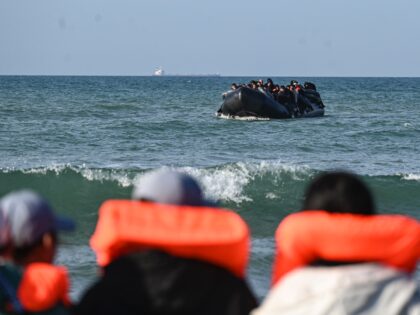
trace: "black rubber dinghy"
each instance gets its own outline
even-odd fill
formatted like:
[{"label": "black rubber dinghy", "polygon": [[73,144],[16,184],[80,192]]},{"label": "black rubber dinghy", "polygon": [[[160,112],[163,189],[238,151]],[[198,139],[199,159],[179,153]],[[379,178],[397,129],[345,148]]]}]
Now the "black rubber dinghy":
[{"label": "black rubber dinghy", "polygon": [[270,95],[264,92],[246,87],[241,87],[235,90],[232,90],[224,94],[224,99],[222,104],[216,115],[222,118],[243,118],[248,117],[263,118],[282,119],[298,117],[316,117],[324,115],[324,106],[318,92],[314,90],[302,90],[298,93],[287,97],[280,97],[277,101]]}]

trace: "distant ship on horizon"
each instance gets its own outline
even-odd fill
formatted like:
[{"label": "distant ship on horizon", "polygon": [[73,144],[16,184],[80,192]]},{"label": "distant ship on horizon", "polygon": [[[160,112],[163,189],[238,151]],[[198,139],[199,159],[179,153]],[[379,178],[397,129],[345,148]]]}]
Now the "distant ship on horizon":
[{"label": "distant ship on horizon", "polygon": [[161,76],[165,75],[165,73],[162,67],[157,67],[159,68],[156,68],[153,75],[156,76]]}]

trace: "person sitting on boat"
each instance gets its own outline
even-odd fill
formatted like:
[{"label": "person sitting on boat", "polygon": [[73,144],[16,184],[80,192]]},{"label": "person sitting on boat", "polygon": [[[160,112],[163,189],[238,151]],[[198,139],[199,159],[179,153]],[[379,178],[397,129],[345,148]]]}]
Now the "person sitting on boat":
[{"label": "person sitting on boat", "polygon": [[291,80],[290,85],[288,86],[292,87],[289,89],[292,90],[296,92],[299,92],[302,88],[302,87],[297,80]]},{"label": "person sitting on boat", "polygon": [[283,85],[282,85],[280,86],[279,87],[279,93],[284,93],[285,92],[287,88]]},{"label": "person sitting on boat", "polygon": [[264,89],[268,92],[273,94],[273,90],[274,86],[273,82],[271,78],[269,78],[268,77],[267,82],[264,87]]},{"label": "person sitting on boat", "polygon": [[314,83],[308,82],[304,82],[304,89],[306,89],[316,91],[316,87]]},{"label": "person sitting on boat", "polygon": [[301,104],[299,101],[299,92],[302,88],[302,87],[298,82],[297,80],[291,80],[289,85],[287,87],[289,91],[293,93],[294,97],[293,98],[294,103],[299,109],[300,114],[304,113],[305,109],[305,104]]},{"label": "person sitting on boat", "polygon": [[276,92],[276,100],[283,104],[287,103],[291,103],[291,92],[283,85],[277,85]]},{"label": "person sitting on boat", "polygon": [[256,83],[257,87],[256,89],[260,92],[268,96],[268,94],[266,92],[264,83],[262,79],[259,79]]},{"label": "person sitting on boat", "polygon": [[409,315],[420,314],[420,297],[419,286],[413,276],[420,257],[420,223],[416,219],[401,215],[381,215],[376,213],[373,198],[369,189],[359,178],[349,172],[331,172],[319,176],[308,186],[302,211],[290,215],[283,219],[276,232],[275,237],[277,247],[272,279],[273,287],[260,308],[251,313],[252,315],[297,314],[327,315],[332,314],[366,314]]},{"label": "person sitting on boat", "polygon": [[292,80],[288,86],[287,84],[287,89],[294,94],[295,94],[295,84],[293,84],[294,80]]},{"label": "person sitting on boat", "polygon": [[236,83],[232,83],[231,86],[230,90],[223,93],[222,94],[222,98],[225,99],[228,94],[233,91],[237,89],[238,89],[238,85]]},{"label": "person sitting on boat", "polygon": [[288,111],[294,116],[298,115],[299,110],[297,106],[294,103],[294,96],[292,92],[286,87],[284,85],[280,85],[282,86],[279,86],[278,91],[276,95],[276,100],[280,103],[287,107]]},{"label": "person sitting on boat", "polygon": [[145,173],[139,180],[133,191],[132,200],[109,200],[102,204],[96,229],[90,243],[97,256],[98,264],[103,267],[102,277],[86,292],[74,314],[134,314],[156,314],[247,315],[257,304],[256,300],[245,280],[246,268],[249,251],[249,229],[245,222],[236,212],[219,208],[212,201],[204,199],[202,192],[197,182],[189,175],[173,171],[163,170]]},{"label": "person sitting on boat", "polygon": [[277,96],[280,90],[280,88],[278,84],[275,85],[274,84],[271,90],[271,92],[275,99],[277,99]]},{"label": "person sitting on boat", "polygon": [[257,82],[255,80],[251,80],[249,84],[248,85],[249,88],[256,90],[258,89]]}]

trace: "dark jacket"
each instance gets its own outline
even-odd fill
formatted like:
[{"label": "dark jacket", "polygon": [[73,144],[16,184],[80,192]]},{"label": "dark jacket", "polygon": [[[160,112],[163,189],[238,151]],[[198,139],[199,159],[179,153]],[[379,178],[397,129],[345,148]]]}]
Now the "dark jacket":
[{"label": "dark jacket", "polygon": [[208,263],[190,259],[178,258],[160,251],[152,250],[126,255],[114,261],[105,268],[103,277],[86,292],[76,310],[76,314],[123,314],[127,315],[136,314],[167,314],[238,315],[247,314],[258,305],[256,300],[245,281],[235,276],[227,270]]}]

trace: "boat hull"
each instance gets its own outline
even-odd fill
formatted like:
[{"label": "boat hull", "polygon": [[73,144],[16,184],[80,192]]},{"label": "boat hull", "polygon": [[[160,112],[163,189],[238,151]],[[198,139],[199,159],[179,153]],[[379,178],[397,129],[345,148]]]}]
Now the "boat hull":
[{"label": "boat hull", "polygon": [[[236,117],[240,118],[249,117],[261,118],[280,119],[284,119],[296,117],[315,117],[324,115],[323,105],[318,93],[314,94],[309,93],[309,96],[303,93],[298,95],[296,104],[290,100],[289,102],[279,102],[269,95],[262,92],[245,87],[240,88],[226,93],[222,104],[216,115],[220,117]],[[319,101],[316,103],[316,96],[318,95]]]}]

